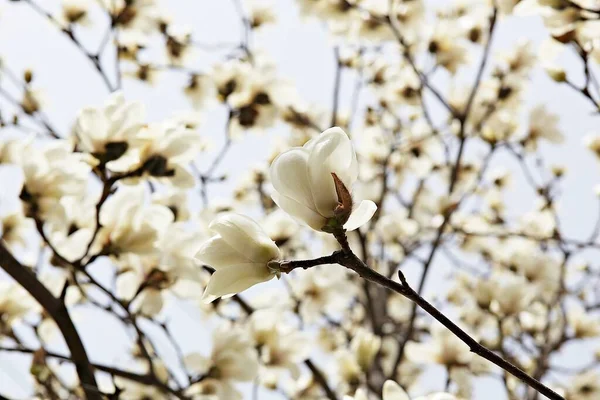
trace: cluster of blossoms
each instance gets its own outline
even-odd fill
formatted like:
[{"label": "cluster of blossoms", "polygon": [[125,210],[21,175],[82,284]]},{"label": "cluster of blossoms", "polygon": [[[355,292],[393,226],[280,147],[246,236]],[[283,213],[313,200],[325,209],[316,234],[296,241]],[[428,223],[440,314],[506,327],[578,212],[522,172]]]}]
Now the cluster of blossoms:
[{"label": "cluster of blossoms", "polygon": [[[64,0],[54,8],[35,0],[10,2],[51,23],[82,54],[111,93],[103,103],[84,107],[69,121],[70,130],[58,129],[43,91],[44,76],[27,68],[20,77],[7,62],[0,62],[0,187],[0,266],[14,278],[0,281],[0,352],[30,354],[31,385],[16,397],[73,398],[236,400],[270,392],[291,400],[460,400],[484,398],[491,392],[508,399],[536,399],[542,396],[509,369],[482,357],[465,335],[553,393],[553,399],[594,400],[600,397],[600,270],[594,259],[600,246],[600,221],[588,216],[570,230],[577,213],[566,208],[573,182],[568,157],[549,164],[556,149],[571,151],[571,138],[584,136],[563,122],[569,113],[596,119],[600,104],[597,74],[600,61],[600,5],[586,0],[460,0],[435,6],[423,0],[288,0],[295,23],[305,29],[319,25],[333,44],[333,60],[311,60],[320,70],[332,72],[333,101],[306,101],[306,90],[282,74],[282,63],[262,52],[264,31],[286,30],[290,16],[279,16],[279,1],[233,0],[231,12],[241,31],[239,43],[202,43],[198,31],[182,24],[158,0]],[[499,51],[495,47],[503,27],[525,18],[537,18],[548,34],[544,44],[522,38]],[[594,117],[578,108],[559,114],[545,93],[555,87],[576,93],[576,100],[593,107]],[[167,118],[146,115],[144,102],[129,100],[136,89],[156,93]],[[123,326],[128,339],[87,337],[90,326],[112,332]],[[580,148],[600,158],[600,134],[590,133]],[[439,324],[420,309],[425,302],[457,325]],[[171,110],[172,89],[179,93],[190,110]],[[571,54],[583,68],[579,73],[563,61]],[[96,48],[85,37],[103,31]],[[578,205],[587,203],[581,190],[574,190]],[[109,349],[119,353],[113,358],[98,355]],[[72,361],[78,376],[61,365]],[[72,333],[85,339],[78,350]],[[96,381],[84,375],[86,362]],[[70,353],[58,343],[63,335]]]}]

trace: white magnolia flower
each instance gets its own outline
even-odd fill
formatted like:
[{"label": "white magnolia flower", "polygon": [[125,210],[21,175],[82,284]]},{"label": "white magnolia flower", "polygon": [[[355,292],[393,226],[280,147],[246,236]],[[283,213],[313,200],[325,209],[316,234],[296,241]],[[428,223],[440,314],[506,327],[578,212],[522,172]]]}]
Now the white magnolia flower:
[{"label": "white magnolia flower", "polygon": [[381,346],[381,338],[375,335],[369,331],[363,328],[359,328],[351,342],[350,347],[356,358],[358,363],[364,371],[368,371],[372,364]]},{"label": "white magnolia flower", "polygon": [[104,105],[100,107],[85,107],[79,113],[72,132],[76,137],[78,147],[83,151],[91,154],[103,164],[107,164],[108,168],[111,169],[111,163],[125,155],[129,151],[131,151],[132,143],[144,125],[145,112],[143,104],[136,102],[130,102],[126,101],[122,92],[116,92],[110,96]]},{"label": "white magnolia flower", "polygon": [[4,241],[9,247],[16,245],[26,246],[27,235],[34,227],[33,221],[24,215],[22,209],[17,210],[0,215],[0,239]]},{"label": "white magnolia flower", "polygon": [[24,177],[23,185],[20,198],[26,205],[26,215],[36,214],[45,218],[62,197],[81,195],[86,189],[92,162],[89,157],[80,153],[74,153],[67,142],[62,140],[54,140],[41,148],[31,143],[23,149],[27,157],[23,157],[20,161]]},{"label": "white magnolia flower", "polygon": [[573,331],[574,338],[590,338],[600,336],[600,318],[587,313],[582,306],[578,304],[578,305],[569,310],[567,314],[567,320]]},{"label": "white magnolia flower", "polygon": [[167,228],[165,233],[157,244],[160,250],[156,255],[141,257],[133,254],[120,260],[123,272],[118,275],[117,282],[117,296],[129,300],[136,299],[131,303],[132,310],[139,310],[143,315],[152,316],[160,312],[168,298],[167,294],[182,298],[193,298],[201,291],[199,271],[193,257],[199,244],[199,233],[186,229],[183,224],[173,223]]},{"label": "white magnolia flower", "polygon": [[92,21],[89,14],[91,3],[89,0],[61,0],[62,12],[58,19],[59,22],[66,27],[71,24],[78,24],[86,27],[91,25]]},{"label": "white magnolia flower", "polygon": [[[341,128],[335,127],[327,130],[317,137],[309,141],[302,147],[295,147],[279,155],[273,162],[270,170],[271,180],[275,190],[272,196],[274,201],[286,212],[316,230],[322,230],[332,223],[336,223],[336,210],[345,200],[340,198],[337,191],[339,185],[334,182],[333,173],[338,178],[342,186],[349,190],[357,179],[358,173],[358,164],[355,152],[351,142],[346,133]],[[350,215],[350,210],[343,210],[345,218],[338,222],[343,222],[343,228],[350,231],[359,227],[371,219],[376,210],[376,206],[374,202],[365,199]]]},{"label": "white magnolia flower", "polygon": [[96,238],[95,244],[92,249],[92,254],[101,252],[118,257],[127,253],[134,253],[138,255],[152,255],[158,250],[157,244],[161,234],[173,220],[173,215],[168,208],[157,204],[145,204],[145,194],[142,186],[122,187],[104,203],[100,213],[100,221],[101,227]]},{"label": "white magnolia flower", "polygon": [[0,281],[0,332],[4,332],[6,328],[8,328],[16,321],[21,319],[30,312],[39,312],[41,309],[36,300],[23,288],[14,282],[5,281]]},{"label": "white magnolia flower", "polygon": [[410,342],[406,344],[406,354],[409,359],[415,362],[435,363],[443,365],[467,365],[471,360],[473,355],[469,350],[468,346],[446,329],[438,325],[434,325],[431,330],[432,338],[432,342],[422,342],[424,343]]},{"label": "white magnolia flower", "polygon": [[[383,386],[382,400],[411,400],[407,393],[395,382],[391,380],[386,380]],[[456,397],[448,393],[435,393],[415,398],[412,400],[458,400]],[[345,396],[343,400],[366,400],[369,398],[363,389],[358,389],[354,396],[355,397]]]},{"label": "white magnolia flower", "polygon": [[207,358],[197,353],[191,353],[185,357],[185,363],[189,370],[198,375],[204,375],[206,378],[188,388],[185,393],[195,399],[228,400],[235,400],[242,399],[241,395],[232,384],[237,381],[244,382],[251,381],[256,377],[259,365],[257,352],[246,331],[226,323],[215,329],[213,336],[213,347],[211,357]]},{"label": "white magnolia flower", "polygon": [[195,131],[188,128],[176,120],[166,120],[166,121],[149,124],[140,131],[136,143],[136,151],[129,157],[122,157],[111,164],[112,170],[118,172],[139,171],[128,180],[134,183],[145,177],[150,177],[160,183],[170,184],[180,188],[190,188],[194,186],[195,182],[194,178],[185,167],[197,154],[203,145],[201,139]]},{"label": "white magnolia flower", "polygon": [[267,387],[276,388],[284,372],[289,371],[293,379],[298,379],[301,373],[299,366],[309,356],[311,349],[311,341],[305,332],[299,330],[283,320],[284,315],[276,309],[262,309],[253,313],[250,319],[249,328],[262,362],[262,367],[259,375],[261,383]]},{"label": "white magnolia flower", "polygon": [[205,291],[204,298],[208,303],[221,296],[230,295],[240,292],[256,284],[270,280],[275,276],[275,272],[267,266],[268,262],[280,259],[280,251],[276,245],[255,221],[248,217],[234,213],[222,213],[208,227],[217,234],[205,242],[196,255],[197,260],[214,268],[215,270]]},{"label": "white magnolia flower", "polygon": [[568,390],[568,395],[566,398],[570,400],[592,400],[597,399],[600,394],[600,375],[597,371],[589,370],[578,375],[574,378]]}]

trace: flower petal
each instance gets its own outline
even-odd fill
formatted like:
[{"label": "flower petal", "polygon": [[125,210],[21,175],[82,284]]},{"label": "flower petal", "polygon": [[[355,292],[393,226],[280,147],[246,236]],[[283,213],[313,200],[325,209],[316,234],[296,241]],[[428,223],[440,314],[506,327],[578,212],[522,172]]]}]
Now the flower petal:
[{"label": "flower petal", "polygon": [[305,145],[310,151],[308,162],[308,170],[315,204],[318,212],[326,217],[333,217],[333,211],[337,204],[337,196],[333,179],[331,175],[332,172],[336,174],[347,188],[351,188],[358,174],[358,167],[355,153],[350,140],[346,134],[341,128],[335,127],[327,130],[317,137]]},{"label": "flower petal", "polygon": [[376,204],[372,201],[368,200],[363,200],[360,204],[351,214],[349,218],[343,226],[347,231],[351,231],[356,229],[364,224],[370,220],[376,212],[377,208]]},{"label": "flower petal", "polygon": [[267,267],[265,264],[253,263],[251,264],[240,264],[231,266],[217,270],[212,276],[203,296],[203,300],[208,303],[218,297],[230,294],[238,293],[256,284],[270,280],[275,276]]},{"label": "flower petal", "polygon": [[390,380],[386,380],[383,386],[383,400],[410,400],[409,396],[406,393],[396,382]]},{"label": "flower petal", "polygon": [[322,227],[326,224],[327,219],[319,214],[317,212],[293,199],[280,194],[275,191],[272,195],[274,202],[282,209],[301,223],[309,226],[313,229],[320,231]]},{"label": "flower petal", "polygon": [[316,210],[308,174],[308,162],[309,154],[304,148],[294,148],[277,156],[270,166],[270,176],[274,188],[279,194],[290,198],[313,210]]},{"label": "flower petal", "polygon": [[255,221],[248,217],[234,213],[222,213],[210,224],[209,228],[219,234],[231,247],[243,250],[247,258],[257,263],[266,264],[268,261],[279,258],[280,254],[279,250],[275,244]]},{"label": "flower petal", "polygon": [[236,250],[241,248],[231,247],[220,235],[216,235],[203,243],[200,249],[195,256],[199,261],[212,267],[216,270],[236,264],[251,263],[252,261],[242,253]]}]

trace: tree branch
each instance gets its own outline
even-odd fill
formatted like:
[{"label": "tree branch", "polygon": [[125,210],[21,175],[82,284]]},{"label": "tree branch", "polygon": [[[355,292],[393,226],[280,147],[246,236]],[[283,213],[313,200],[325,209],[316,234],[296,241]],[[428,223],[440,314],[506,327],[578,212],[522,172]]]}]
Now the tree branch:
[{"label": "tree branch", "polygon": [[53,319],[61,332],[68,347],[83,389],[88,399],[101,399],[100,393],[98,389],[93,370],[80,337],[70,317],[65,305],[59,299],[55,298],[49,290],[41,283],[31,271],[21,264],[14,257],[6,247],[4,242],[0,240],[0,266],[25,289],[30,293]]},{"label": "tree branch", "polygon": [[498,355],[478,342],[448,318],[444,314],[422,297],[410,287],[401,271],[398,272],[401,283],[396,282],[382,275],[370,268],[352,252],[342,251],[337,251],[329,256],[312,260],[286,261],[281,264],[287,266],[282,272],[289,272],[296,268],[304,269],[323,264],[323,260],[330,264],[332,259],[338,264],[352,270],[365,279],[380,285],[401,295],[412,301],[443,325],[465,344],[469,346],[470,351],[486,359],[509,373],[552,400],[564,400],[563,397],[516,366]]}]

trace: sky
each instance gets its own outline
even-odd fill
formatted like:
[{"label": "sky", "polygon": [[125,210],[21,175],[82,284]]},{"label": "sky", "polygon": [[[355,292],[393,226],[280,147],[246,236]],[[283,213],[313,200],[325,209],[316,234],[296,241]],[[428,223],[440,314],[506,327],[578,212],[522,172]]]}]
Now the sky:
[{"label": "sky", "polygon": [[[89,61],[53,26],[36,14],[26,5],[0,0],[0,57],[11,70],[19,72],[33,67],[35,84],[43,88],[48,100],[45,104],[46,113],[60,132],[68,132],[78,110],[85,105],[101,105],[108,93],[104,83],[94,71]],[[541,146],[548,163],[567,165],[563,196],[559,206],[564,231],[574,238],[586,238],[591,231],[599,209],[594,187],[600,180],[598,161],[582,145],[583,136],[598,129],[598,117],[593,117],[585,99],[566,87],[554,84],[539,70],[532,75],[528,101],[532,106],[542,101],[550,110],[561,114],[560,126],[567,140],[561,147]],[[324,26],[316,21],[302,21],[293,0],[277,0],[273,2],[278,18],[277,25],[266,28],[252,39],[253,49],[262,49],[275,60],[279,74],[292,80],[303,98],[322,106],[329,106],[333,86],[334,61],[332,40],[327,36]],[[173,19],[193,28],[195,40],[207,43],[237,43],[241,34],[241,28],[232,0],[170,0],[163,2],[173,15]],[[191,107],[177,88],[186,82],[176,73],[164,72],[155,87],[149,88],[136,82],[125,81],[124,91],[128,99],[141,101],[146,105],[150,120],[159,120]],[[127,349],[127,337],[110,323],[97,324],[101,317],[89,309],[74,310],[74,317],[93,361],[110,364],[118,360]],[[171,324],[174,332],[189,332],[180,335],[182,349],[205,352],[209,349],[210,335],[205,327],[212,322],[202,320],[200,313],[191,306],[178,304],[167,309],[173,315]],[[493,42],[493,53],[506,49],[526,38],[538,49],[547,34],[540,19],[536,17],[502,20]],[[221,168],[236,182],[247,168],[265,158],[269,143],[274,135],[246,136],[231,150]],[[0,393],[22,399],[27,393],[28,378],[17,372],[15,366],[27,367],[22,357],[0,353]],[[530,187],[517,179],[508,194],[507,201],[515,214],[534,209]],[[212,139],[216,149],[221,144],[225,111],[218,110],[207,115],[200,132]],[[13,197],[19,180],[11,171],[0,170],[0,200]],[[97,48],[103,26],[94,26],[81,33],[86,47]],[[197,54],[194,68],[206,72],[218,55],[201,52]],[[439,264],[440,278],[430,281],[424,297],[430,296],[440,288],[447,265],[440,259]],[[487,382],[478,387],[480,398],[501,399],[504,394],[493,391],[493,383]],[[225,197],[231,189],[231,184],[213,186],[210,193],[211,198]],[[568,53],[561,58],[574,74],[581,74],[581,69]],[[36,0],[48,10],[57,9],[57,0]],[[466,69],[459,78],[472,82],[474,70]],[[434,81],[439,87],[448,88],[448,78],[442,76]],[[495,163],[513,170],[516,166],[507,164],[507,159],[500,157]],[[165,351],[165,359],[174,361],[174,352]],[[276,395],[264,394],[260,400],[280,398]],[[566,359],[582,356],[578,349],[576,354],[565,354]],[[115,61],[110,54],[104,60],[107,66]],[[208,166],[212,158],[208,157],[200,163]],[[353,76],[346,75],[348,88]],[[108,22],[98,15],[100,24]],[[409,272],[409,280],[418,276]],[[442,0],[429,2],[438,6]],[[108,334],[111,340],[110,347],[106,341]],[[476,154],[467,152],[467,158]]]}]

